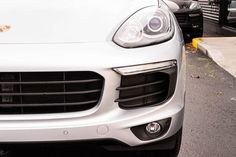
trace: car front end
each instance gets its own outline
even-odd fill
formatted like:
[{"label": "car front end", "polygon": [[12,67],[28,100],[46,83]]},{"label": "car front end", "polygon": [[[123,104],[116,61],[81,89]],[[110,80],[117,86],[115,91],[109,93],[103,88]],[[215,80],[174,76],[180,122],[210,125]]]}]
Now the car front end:
[{"label": "car front end", "polygon": [[190,0],[183,1],[179,0],[164,0],[170,8],[174,13],[181,28],[183,32],[185,39],[191,39],[197,37],[201,37],[203,34],[203,12],[201,7],[199,4],[199,2]]},{"label": "car front end", "polygon": [[[185,69],[184,44],[181,31],[173,15],[162,1],[159,2],[155,0],[143,1],[134,0],[129,2],[124,1],[114,1],[102,0],[108,5],[101,8],[101,3],[89,1],[84,2],[73,0],[69,2],[65,0],[55,1],[37,1],[33,4],[28,0],[19,1],[12,0],[2,3],[3,8],[0,13],[3,23],[9,24],[9,30],[0,33],[0,118],[0,140],[1,146],[5,145],[49,142],[70,142],[75,141],[79,142],[88,141],[114,140],[123,143],[128,149],[141,147],[145,150],[145,146],[160,144],[165,147],[153,147],[157,149],[175,149],[177,138],[172,138],[180,134],[183,122],[185,98]],[[171,139],[172,146],[162,141]],[[11,1],[16,3],[13,7]]]}]

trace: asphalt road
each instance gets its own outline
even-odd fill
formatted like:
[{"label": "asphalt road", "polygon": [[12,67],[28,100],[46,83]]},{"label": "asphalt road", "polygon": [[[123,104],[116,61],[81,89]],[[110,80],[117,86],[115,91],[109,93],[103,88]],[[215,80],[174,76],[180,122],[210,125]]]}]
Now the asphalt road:
[{"label": "asphalt road", "polygon": [[182,146],[179,156],[182,157],[236,157],[236,79],[222,69],[209,59],[199,52],[192,51],[188,46],[187,51],[187,92],[184,125]]},{"label": "asphalt road", "polygon": [[[187,46],[187,92],[183,136],[181,151],[178,157],[236,157],[236,79],[222,69],[209,59],[199,52],[195,52],[191,47]],[[103,156],[107,155],[106,153],[92,149],[87,150],[86,149],[78,149],[76,146],[72,145],[66,148],[62,145],[55,148],[47,147],[41,144],[40,149],[34,149],[27,147],[16,152],[14,156],[20,157],[31,156],[40,157],[63,156],[67,157],[80,156],[87,156],[86,153],[90,156]],[[112,153],[108,156],[119,155],[116,153]]]}]

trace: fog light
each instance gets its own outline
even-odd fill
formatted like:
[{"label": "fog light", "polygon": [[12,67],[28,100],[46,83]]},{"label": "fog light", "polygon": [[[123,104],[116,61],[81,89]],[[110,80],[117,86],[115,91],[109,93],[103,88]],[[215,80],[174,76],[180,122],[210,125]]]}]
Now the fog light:
[{"label": "fog light", "polygon": [[154,122],[147,123],[139,126],[132,127],[131,130],[136,137],[143,141],[152,140],[152,139],[156,139],[164,135],[168,130],[170,126],[171,122],[171,118],[167,118],[167,119],[158,120]]},{"label": "fog light", "polygon": [[149,123],[146,127],[146,129],[147,133],[152,135],[155,134],[159,134],[161,131],[161,125],[159,123],[155,122],[153,122]]}]

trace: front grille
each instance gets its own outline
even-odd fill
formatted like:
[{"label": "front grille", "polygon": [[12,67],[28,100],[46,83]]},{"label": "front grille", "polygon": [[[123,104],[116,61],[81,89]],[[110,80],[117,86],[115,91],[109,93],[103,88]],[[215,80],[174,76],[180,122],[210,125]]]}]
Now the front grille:
[{"label": "front grille", "polygon": [[188,14],[184,13],[175,13],[176,18],[179,24],[182,23],[186,23],[188,20]]},{"label": "front grille", "polygon": [[115,101],[118,102],[120,107],[125,109],[155,105],[159,105],[172,96],[175,90],[176,81],[177,73],[177,68],[176,66],[171,68],[159,71],[134,75],[126,76],[122,76],[121,82],[121,86],[116,89],[120,92],[119,94],[119,98]]},{"label": "front grille", "polygon": [[90,109],[97,105],[101,97],[104,81],[103,77],[96,73],[92,72],[88,72],[84,71],[85,72],[14,72],[0,73],[0,114],[25,114],[48,113],[56,113],[69,112],[82,111]]},{"label": "front grille", "polygon": [[203,21],[203,17],[201,16],[197,16],[195,17],[191,17],[191,23],[194,24],[202,25]]}]

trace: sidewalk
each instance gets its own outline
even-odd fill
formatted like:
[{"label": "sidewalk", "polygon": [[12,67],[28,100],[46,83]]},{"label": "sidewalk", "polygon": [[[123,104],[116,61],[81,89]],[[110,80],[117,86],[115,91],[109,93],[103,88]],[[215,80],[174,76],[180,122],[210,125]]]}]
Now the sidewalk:
[{"label": "sidewalk", "polygon": [[202,38],[197,38],[193,39],[193,46],[208,56],[220,66],[227,71],[236,78],[236,37],[204,37]]}]

